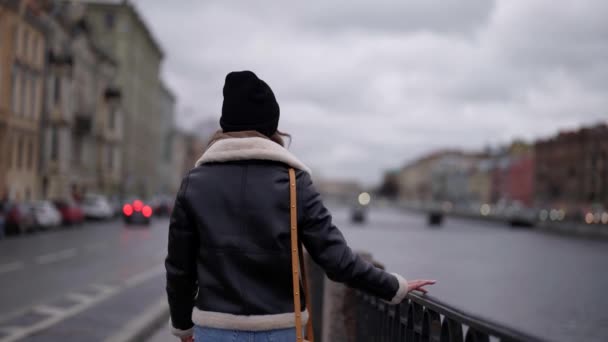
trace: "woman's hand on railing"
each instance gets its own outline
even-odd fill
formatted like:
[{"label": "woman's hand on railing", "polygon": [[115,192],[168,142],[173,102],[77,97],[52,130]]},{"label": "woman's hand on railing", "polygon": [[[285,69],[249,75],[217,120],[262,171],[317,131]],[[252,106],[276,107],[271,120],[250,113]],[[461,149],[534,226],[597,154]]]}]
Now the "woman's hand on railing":
[{"label": "woman's hand on railing", "polygon": [[417,291],[422,293],[425,294],[429,291],[423,287],[427,286],[432,285],[436,283],[436,281],[434,280],[411,280],[413,281],[408,281],[408,293],[412,291]]}]

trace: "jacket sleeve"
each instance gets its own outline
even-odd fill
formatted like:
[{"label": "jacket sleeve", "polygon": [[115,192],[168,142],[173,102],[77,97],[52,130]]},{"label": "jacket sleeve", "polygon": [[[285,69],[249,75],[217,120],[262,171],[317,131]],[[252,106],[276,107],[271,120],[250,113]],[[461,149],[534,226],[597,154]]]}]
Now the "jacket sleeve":
[{"label": "jacket sleeve", "polygon": [[194,306],[197,289],[197,274],[196,267],[198,248],[198,236],[195,224],[190,218],[185,201],[185,194],[187,190],[188,175],[182,182],[176,199],[170,220],[168,244],[168,253],[165,263],[167,284],[166,288],[170,309],[173,334],[180,337],[190,336],[194,325],[191,319],[192,310]]},{"label": "jacket sleeve", "polygon": [[315,188],[309,175],[305,172],[300,172],[298,179],[298,207],[300,213],[299,232],[303,243],[311,257],[326,273],[329,279],[336,281],[372,294],[392,304],[400,303],[407,293],[407,281],[399,275],[388,273],[362,258],[351,250],[339,229],[333,224],[331,214],[324,205],[319,194]]}]

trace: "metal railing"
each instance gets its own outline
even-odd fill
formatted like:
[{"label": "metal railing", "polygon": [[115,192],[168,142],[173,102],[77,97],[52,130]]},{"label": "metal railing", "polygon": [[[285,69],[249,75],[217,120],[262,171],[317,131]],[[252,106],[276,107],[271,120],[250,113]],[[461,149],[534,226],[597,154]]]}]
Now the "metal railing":
[{"label": "metal railing", "polygon": [[370,295],[357,291],[355,305],[357,311],[356,326],[356,342],[391,342],[395,341],[416,342],[434,341],[465,342],[487,342],[491,341],[512,342],[520,341],[541,342],[541,339],[517,331],[491,321],[470,315],[441,302],[433,297],[410,294],[400,305],[390,305]]}]

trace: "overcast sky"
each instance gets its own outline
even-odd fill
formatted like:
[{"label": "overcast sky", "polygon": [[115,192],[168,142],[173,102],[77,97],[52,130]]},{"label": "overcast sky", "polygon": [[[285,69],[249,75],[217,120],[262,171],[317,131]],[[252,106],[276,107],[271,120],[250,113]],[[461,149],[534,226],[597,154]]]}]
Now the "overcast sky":
[{"label": "overcast sky", "polygon": [[501,0],[337,1],[285,1],[179,0],[136,0],[136,4],[166,52],[162,75],[178,97],[177,115],[180,125],[187,126],[204,118],[220,118],[224,77],[229,71],[250,69],[273,88],[281,108],[281,129],[294,135],[292,150],[318,175],[329,177],[349,177],[371,184],[379,181],[383,170],[400,167],[405,162],[432,150],[444,147],[473,149],[507,142],[515,138],[533,139],[550,135],[558,131],[607,120],[608,113],[608,1]]}]

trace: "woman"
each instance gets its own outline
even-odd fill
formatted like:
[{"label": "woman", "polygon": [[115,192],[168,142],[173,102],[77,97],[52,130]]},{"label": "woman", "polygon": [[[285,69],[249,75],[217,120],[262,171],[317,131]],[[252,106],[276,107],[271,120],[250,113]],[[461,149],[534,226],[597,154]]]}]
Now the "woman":
[{"label": "woman", "polygon": [[[281,134],[277,129],[281,110],[270,87],[250,71],[228,73],[223,90],[224,98],[220,123],[222,130],[214,136],[194,168],[186,175],[178,192],[170,222],[168,252],[166,261],[168,297],[174,334],[184,341],[204,341],[241,341],[250,340],[295,341],[291,270],[289,215],[289,167],[296,169],[299,238],[314,261],[323,268],[330,279],[371,293],[392,304],[401,302],[409,291],[418,290],[425,292],[424,286],[435,283],[431,281],[407,281],[400,276],[385,272],[362,259],[351,251],[339,230],[333,225],[331,216],[312,183],[309,169],[285,148]],[[302,321],[308,320],[308,313],[303,308]]]}]

